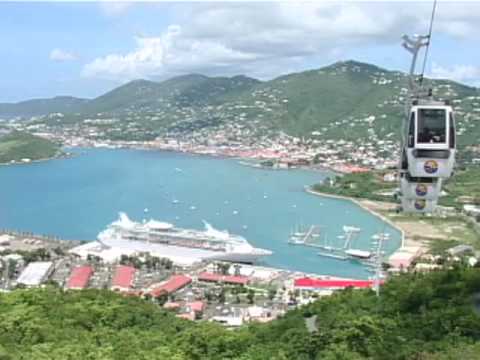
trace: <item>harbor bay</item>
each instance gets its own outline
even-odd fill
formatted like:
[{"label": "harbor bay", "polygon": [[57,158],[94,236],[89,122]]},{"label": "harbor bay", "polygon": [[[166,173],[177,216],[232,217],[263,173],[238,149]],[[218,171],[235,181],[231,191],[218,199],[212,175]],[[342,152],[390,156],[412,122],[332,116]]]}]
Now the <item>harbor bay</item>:
[{"label": "harbor bay", "polygon": [[66,239],[91,241],[123,211],[136,221],[153,219],[169,222],[183,228],[203,229],[204,221],[219,229],[243,236],[254,246],[271,250],[273,254],[263,259],[263,265],[305,272],[355,278],[366,278],[372,275],[359,262],[318,256],[319,248],[288,244],[290,233],[316,225],[320,230],[316,243],[342,246],[343,226],[353,226],[361,229],[354,245],[357,249],[370,250],[373,236],[381,231],[391,234],[383,249],[388,254],[400,246],[400,232],[350,201],[316,196],[305,192],[304,187],[322,181],[330,173],[304,170],[263,170],[242,165],[236,160],[167,152],[120,149],[89,149],[79,148],[71,150],[77,154],[72,158],[0,168],[1,188],[0,227],[37,233],[54,235]]}]

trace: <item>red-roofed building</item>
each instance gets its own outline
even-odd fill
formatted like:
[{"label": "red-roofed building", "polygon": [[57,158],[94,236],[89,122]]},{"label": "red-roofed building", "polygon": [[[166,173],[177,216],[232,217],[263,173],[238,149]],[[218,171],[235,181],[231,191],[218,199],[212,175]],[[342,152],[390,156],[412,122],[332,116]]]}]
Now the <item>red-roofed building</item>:
[{"label": "red-roofed building", "polygon": [[196,313],[201,313],[204,311],[205,307],[205,303],[202,301],[196,301],[188,303],[186,305],[190,310],[195,312]]},{"label": "red-roofed building", "polygon": [[371,280],[337,280],[327,279],[329,280],[321,279],[317,279],[305,277],[306,278],[301,278],[295,279],[294,284],[295,288],[310,290],[323,289],[331,289],[329,290],[341,289],[349,287],[360,288],[370,288],[374,286],[375,282]]},{"label": "red-roofed building", "polygon": [[189,312],[194,314],[194,318],[196,319],[200,319],[203,315],[203,313],[205,309],[205,303],[202,301],[195,301],[186,304],[186,307]]},{"label": "red-roofed building", "polygon": [[177,314],[176,317],[181,318],[187,320],[194,321],[196,317],[195,318],[195,313],[191,312],[189,313],[187,313]]},{"label": "red-roofed building", "polygon": [[81,266],[74,268],[67,282],[67,289],[82,289],[86,288],[91,277],[94,271],[91,266],[85,265],[87,266]]},{"label": "red-roofed building", "polygon": [[215,282],[220,282],[237,285],[244,285],[248,284],[249,280],[249,277],[245,276],[236,276],[216,274],[216,273],[203,272],[198,275],[198,280],[202,281]]},{"label": "red-roofed building", "polygon": [[174,302],[166,302],[163,306],[164,309],[173,310],[177,310],[181,307],[180,303]]},{"label": "red-roofed building", "polygon": [[174,275],[163,284],[159,286],[155,287],[150,291],[150,295],[154,297],[158,297],[163,293],[169,294],[173,293],[186,286],[192,282],[191,278],[185,275]]},{"label": "red-roofed building", "polygon": [[127,291],[132,288],[135,276],[136,270],[134,267],[121,265],[116,268],[115,273],[113,277],[111,290],[120,291]]}]

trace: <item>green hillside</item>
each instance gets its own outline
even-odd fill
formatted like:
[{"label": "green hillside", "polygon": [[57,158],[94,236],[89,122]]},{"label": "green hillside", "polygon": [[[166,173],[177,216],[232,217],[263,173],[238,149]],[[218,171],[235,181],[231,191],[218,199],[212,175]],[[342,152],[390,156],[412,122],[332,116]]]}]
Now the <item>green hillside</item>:
[{"label": "green hillside", "polygon": [[21,116],[25,117],[42,115],[59,112],[74,112],[80,110],[81,106],[87,103],[89,100],[66,96],[60,96],[49,99],[36,99],[24,101],[16,103],[0,103],[0,117],[10,118],[9,117]]},{"label": "green hillside", "polygon": [[221,77],[210,78],[202,75],[192,74],[191,75],[179,76],[160,83],[146,80],[134,80],[86,103],[82,108],[82,113],[89,113],[110,112],[117,113],[133,111],[140,112],[156,111],[165,107],[176,106],[174,107],[197,106],[201,106],[206,104],[215,103],[219,97],[232,94],[236,94],[257,84],[259,81],[251,78],[240,76],[231,78]]},{"label": "green hillside", "polygon": [[[84,102],[73,111],[63,111],[62,115],[46,116],[35,123],[57,128],[68,125],[88,123],[88,127],[97,126],[102,137],[106,139],[145,140],[167,135],[174,137],[208,137],[212,132],[240,127],[242,136],[254,141],[264,136],[274,136],[282,132],[297,136],[315,139],[336,139],[381,141],[387,139],[397,139],[402,120],[407,87],[405,74],[395,71],[390,71],[368,64],[352,61],[338,63],[319,69],[286,75],[264,83],[244,76],[228,77],[209,77],[195,74],[176,77],[162,82],[136,80],[115,89],[95,99]],[[456,109],[460,148],[477,144],[480,137],[480,93],[479,89],[444,80],[428,80],[436,97],[450,99]]]},{"label": "green hillside", "polygon": [[[204,360],[265,360],[276,359],[291,360],[337,359],[354,360],[367,359],[390,360],[477,359],[480,352],[480,315],[473,299],[480,291],[480,272],[478,268],[455,267],[447,271],[443,270],[428,274],[405,274],[392,279],[382,288],[381,297],[377,298],[371,290],[345,290],[288,313],[284,316],[268,324],[253,324],[231,331],[207,322],[196,323],[178,319],[155,304],[133,297],[126,297],[104,290],[65,291],[51,287],[43,289],[19,290],[0,294],[0,359],[73,360],[97,359],[108,360]],[[306,326],[307,320],[312,325],[309,332]]]},{"label": "green hillside", "polygon": [[14,131],[5,135],[0,135],[0,163],[8,163],[12,161],[20,161],[24,159],[36,160],[50,158],[56,156],[60,151],[60,147],[48,140],[23,132]]}]

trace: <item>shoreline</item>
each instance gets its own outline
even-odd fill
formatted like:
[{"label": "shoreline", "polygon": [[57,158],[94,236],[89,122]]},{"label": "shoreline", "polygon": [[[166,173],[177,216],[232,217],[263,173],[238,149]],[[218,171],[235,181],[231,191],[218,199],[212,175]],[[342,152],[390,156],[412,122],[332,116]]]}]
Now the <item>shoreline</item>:
[{"label": "shoreline", "polygon": [[427,252],[430,250],[429,246],[423,242],[412,239],[406,239],[406,230],[399,224],[379,213],[367,205],[365,202],[378,203],[382,203],[370,200],[362,199],[358,199],[340,195],[324,193],[315,191],[309,186],[305,186],[305,190],[306,192],[316,196],[326,197],[336,199],[349,201],[357,205],[363,209],[367,211],[372,215],[380,219],[396,229],[401,233],[401,245],[393,252],[388,256],[388,260],[389,259],[400,253],[410,252],[408,248],[419,248]]},{"label": "shoreline", "polygon": [[139,150],[144,151],[154,151],[184,154],[195,156],[237,160],[242,165],[264,170],[303,170],[319,172],[329,172],[335,174],[342,174],[338,170],[326,164],[296,165],[291,167],[279,168],[264,166],[255,164],[254,162],[258,162],[272,160],[270,157],[258,157],[235,153],[221,151],[217,152],[203,151],[198,151],[187,149],[179,149],[156,147],[138,144],[123,144],[114,144],[97,146],[93,144],[78,145],[64,144],[63,146],[67,148],[88,149],[108,149],[112,150],[123,149]]},{"label": "shoreline", "polygon": [[37,163],[48,162],[46,161],[65,159],[75,156],[75,154],[62,152],[61,154],[50,157],[44,158],[34,159],[30,159],[30,161],[25,161],[27,162],[21,161],[17,161],[11,162],[13,161],[5,162],[0,162],[0,166],[8,166],[23,165],[27,165]]},{"label": "shoreline", "polygon": [[368,207],[360,201],[373,201],[369,200],[358,199],[340,195],[331,194],[320,192],[314,191],[310,186],[305,186],[305,192],[316,195],[321,196],[350,201],[354,203],[374,216],[380,219],[396,229],[401,233],[401,244],[400,248],[403,248],[405,245],[405,232],[400,226],[396,224],[391,220],[387,218],[383,215],[375,211]]}]

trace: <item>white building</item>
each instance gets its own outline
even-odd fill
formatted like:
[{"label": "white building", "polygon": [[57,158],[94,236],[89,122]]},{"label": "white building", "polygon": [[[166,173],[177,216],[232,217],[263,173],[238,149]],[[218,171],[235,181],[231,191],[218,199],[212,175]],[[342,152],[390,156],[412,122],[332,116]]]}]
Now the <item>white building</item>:
[{"label": "white building", "polygon": [[28,264],[28,265],[22,272],[17,280],[17,284],[22,284],[28,286],[37,286],[47,279],[51,272],[53,268],[53,262],[33,262]]}]

